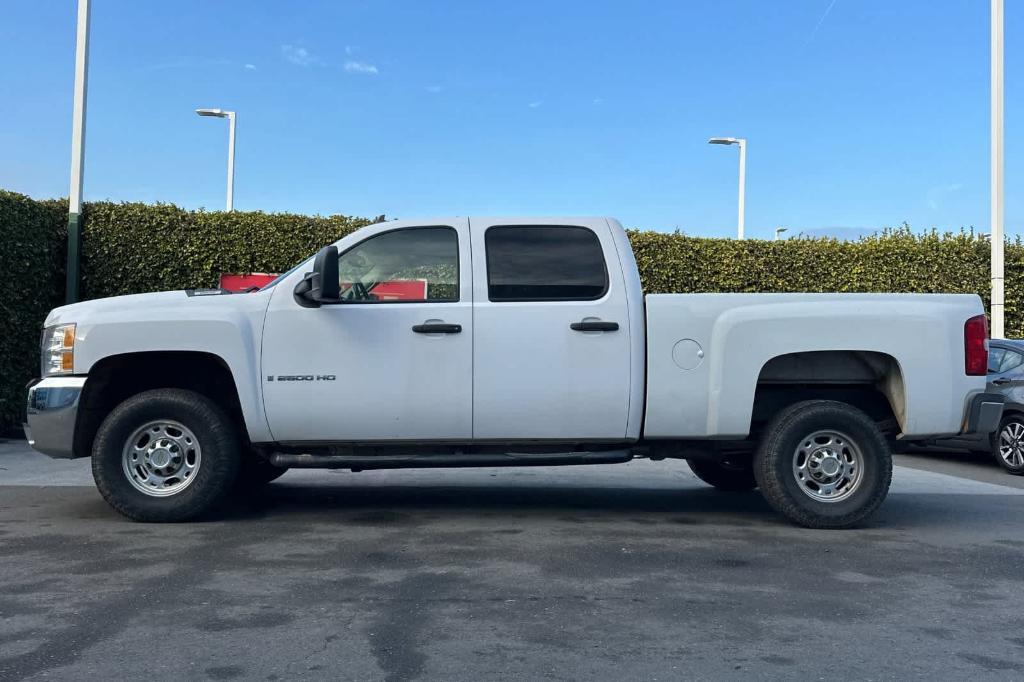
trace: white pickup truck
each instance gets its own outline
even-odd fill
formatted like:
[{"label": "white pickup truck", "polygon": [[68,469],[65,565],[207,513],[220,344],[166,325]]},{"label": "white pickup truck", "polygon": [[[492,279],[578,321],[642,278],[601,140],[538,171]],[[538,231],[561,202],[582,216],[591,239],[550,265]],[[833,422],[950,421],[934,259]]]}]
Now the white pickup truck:
[{"label": "white pickup truck", "polygon": [[697,477],[722,490],[760,489],[772,507],[800,525],[823,528],[852,527],[877,509],[890,487],[893,443],[996,429],[1004,399],[986,391],[987,327],[979,297],[967,295],[786,294],[644,295],[628,237],[617,220],[602,218],[460,218],[379,223],[352,233],[256,292],[180,291],[109,298],[60,307],[48,314],[42,339],[42,378],[29,384],[26,432],[34,448],[55,458],[91,457],[95,481],[103,497],[122,514],[141,521],[179,521],[207,513],[232,492],[271,481],[289,468],[381,468],[600,464],[636,459],[686,458]]}]

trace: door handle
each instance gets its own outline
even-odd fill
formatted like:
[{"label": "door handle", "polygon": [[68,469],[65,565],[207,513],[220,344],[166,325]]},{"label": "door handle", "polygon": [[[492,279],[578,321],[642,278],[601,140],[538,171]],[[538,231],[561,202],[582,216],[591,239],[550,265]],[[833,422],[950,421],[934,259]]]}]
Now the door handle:
[{"label": "door handle", "polygon": [[416,333],[431,334],[441,333],[442,334],[450,334],[459,333],[463,330],[461,324],[437,323],[425,323],[412,326],[412,331]]},{"label": "door handle", "polygon": [[615,331],[619,329],[619,324],[616,322],[601,321],[583,321],[571,323],[569,328],[575,331]]},{"label": "door handle", "polygon": [[1010,383],[1010,379],[1004,378],[1000,378],[992,381],[993,385],[1003,385],[1009,383]]}]

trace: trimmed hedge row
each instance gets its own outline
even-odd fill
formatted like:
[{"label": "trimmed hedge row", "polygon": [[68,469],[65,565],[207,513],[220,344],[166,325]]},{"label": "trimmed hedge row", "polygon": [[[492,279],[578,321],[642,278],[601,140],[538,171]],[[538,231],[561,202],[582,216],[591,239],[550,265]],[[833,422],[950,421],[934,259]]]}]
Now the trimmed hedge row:
[{"label": "trimmed hedge row", "polygon": [[0,346],[0,435],[8,427],[20,423],[24,410],[24,386],[29,379],[39,374],[39,358],[40,326],[48,311],[64,301],[67,201],[35,201],[21,195],[0,191],[0,330],[4,334]]},{"label": "trimmed hedge row", "polygon": [[[916,235],[907,226],[856,242],[803,239],[777,241],[709,239],[646,231],[629,231],[645,291],[652,293],[723,292],[929,292],[978,293],[988,304],[989,278],[989,249],[986,237],[969,233]],[[314,217],[291,214],[189,211],[171,205],[98,202],[85,204],[83,244],[83,296],[90,298],[151,291],[215,286],[221,272],[283,272],[324,245],[364,225],[378,221],[344,216]],[[0,323],[9,334],[0,350],[0,429],[18,424],[22,418],[25,382],[37,374],[39,329],[47,311],[63,301],[67,201],[34,201],[21,195],[0,191]],[[1006,247],[1006,336],[1024,336],[1024,317],[1021,313],[1021,291],[1014,286],[1024,274],[1024,247],[1019,240]]]},{"label": "trimmed hedge row", "polygon": [[374,221],[343,216],[315,217],[282,213],[188,211],[172,205],[98,202],[85,205],[83,235],[83,298],[93,298],[154,291],[216,286],[221,273],[283,272],[327,244],[354,230]]}]

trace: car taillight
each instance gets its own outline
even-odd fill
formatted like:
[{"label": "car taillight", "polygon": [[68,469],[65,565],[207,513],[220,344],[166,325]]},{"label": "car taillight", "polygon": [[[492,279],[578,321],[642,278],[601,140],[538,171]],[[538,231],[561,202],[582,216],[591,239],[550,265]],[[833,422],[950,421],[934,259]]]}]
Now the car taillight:
[{"label": "car taillight", "polygon": [[988,351],[987,347],[988,333],[987,320],[984,314],[969,318],[965,323],[964,328],[965,372],[968,376],[985,376],[987,372],[988,358]]}]

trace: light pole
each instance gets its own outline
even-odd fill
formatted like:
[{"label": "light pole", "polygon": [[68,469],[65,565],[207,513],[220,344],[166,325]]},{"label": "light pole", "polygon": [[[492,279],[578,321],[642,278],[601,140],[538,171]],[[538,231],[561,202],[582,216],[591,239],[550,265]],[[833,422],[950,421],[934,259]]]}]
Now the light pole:
[{"label": "light pole", "polygon": [[784,227],[777,227],[774,232],[774,241],[778,241],[781,234],[788,231],[788,228]]},{"label": "light pole", "polygon": [[228,111],[217,109],[202,108],[194,110],[199,116],[210,117],[227,118],[229,122],[229,137],[228,160],[226,211],[231,212],[233,207],[234,166],[235,146],[236,114],[234,111]]},{"label": "light pole", "polygon": [[746,139],[742,138],[724,137],[714,137],[709,139],[709,144],[728,145],[738,145],[739,149],[739,186],[738,217],[737,238],[741,240],[745,238],[745,177],[746,155]]},{"label": "light pole", "polygon": [[1004,61],[1004,0],[991,0],[991,236],[991,338],[1003,338],[1005,333],[1004,321],[1004,95],[1003,65]]},{"label": "light pole", "polygon": [[83,177],[87,85],[90,9],[89,0],[78,1],[74,94],[73,99],[73,119],[69,197],[66,275],[66,303],[78,302],[80,295],[80,272],[81,226],[80,220]]}]

